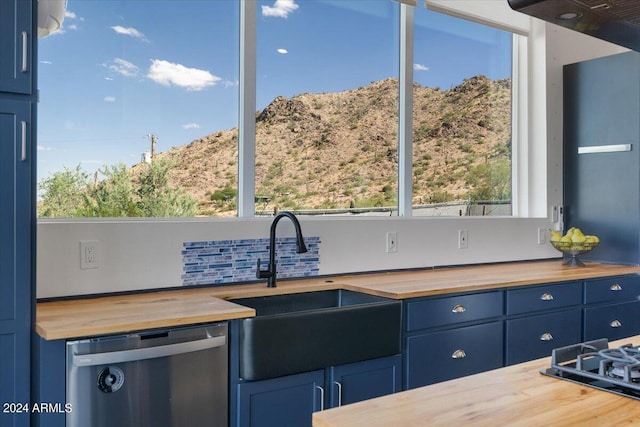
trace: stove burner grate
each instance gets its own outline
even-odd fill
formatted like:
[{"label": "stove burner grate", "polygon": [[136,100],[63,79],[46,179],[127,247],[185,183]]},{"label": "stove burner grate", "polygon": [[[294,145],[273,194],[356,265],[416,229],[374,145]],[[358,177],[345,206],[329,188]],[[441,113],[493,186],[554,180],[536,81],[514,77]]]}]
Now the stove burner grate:
[{"label": "stove burner grate", "polygon": [[640,400],[640,348],[627,344],[618,348],[608,348],[608,339],[601,339],[559,348],[553,350],[551,367],[540,372],[543,374],[577,383]]}]

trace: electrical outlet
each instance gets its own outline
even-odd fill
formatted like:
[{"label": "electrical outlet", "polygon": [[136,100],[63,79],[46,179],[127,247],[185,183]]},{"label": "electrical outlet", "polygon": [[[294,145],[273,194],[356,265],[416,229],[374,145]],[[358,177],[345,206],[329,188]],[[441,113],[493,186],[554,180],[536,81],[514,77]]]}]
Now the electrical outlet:
[{"label": "electrical outlet", "polygon": [[543,227],[539,227],[538,230],[538,237],[537,242],[540,246],[541,245],[546,243],[547,230]]},{"label": "electrical outlet", "polygon": [[466,249],[468,246],[468,231],[465,229],[462,229],[458,230],[458,248],[461,249]]},{"label": "electrical outlet", "polygon": [[90,269],[99,267],[99,241],[80,241],[80,269]]},{"label": "electrical outlet", "polygon": [[387,232],[386,235],[386,252],[389,253],[396,253],[397,251],[397,232]]}]

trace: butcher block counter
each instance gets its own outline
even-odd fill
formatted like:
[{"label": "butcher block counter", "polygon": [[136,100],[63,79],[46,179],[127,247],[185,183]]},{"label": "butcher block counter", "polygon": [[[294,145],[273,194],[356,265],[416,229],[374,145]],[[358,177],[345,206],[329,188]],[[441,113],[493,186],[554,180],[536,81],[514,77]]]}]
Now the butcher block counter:
[{"label": "butcher block counter", "polygon": [[[453,380],[319,412],[313,414],[313,427],[333,427],[442,426],[447,425],[494,426],[599,426],[640,425],[640,401],[566,381],[542,375],[540,371],[550,366],[550,358],[544,358]],[[640,344],[640,335],[610,343],[609,347],[617,347],[627,343]]]},{"label": "butcher block counter", "polygon": [[345,289],[397,299],[401,299],[480,290],[640,273],[640,267],[597,263],[586,263],[585,267],[579,268],[562,266],[561,260],[516,262],[496,264],[415,270],[383,273],[361,274],[298,280],[280,280],[276,288],[267,288],[264,283],[137,293],[102,297],[41,302],[37,304],[36,330],[41,337],[48,340],[63,339],[119,333],[140,330],[228,320],[255,316],[254,310],[230,302],[225,299],[336,289]]}]

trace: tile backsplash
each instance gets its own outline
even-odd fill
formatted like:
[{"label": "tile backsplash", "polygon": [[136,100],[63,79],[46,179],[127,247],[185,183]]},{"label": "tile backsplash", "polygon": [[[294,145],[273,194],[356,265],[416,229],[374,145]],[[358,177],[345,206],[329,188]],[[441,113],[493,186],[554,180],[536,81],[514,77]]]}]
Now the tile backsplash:
[{"label": "tile backsplash", "polygon": [[[183,242],[182,258],[183,262],[182,285],[226,284],[256,280],[256,265],[259,257],[261,261],[261,269],[267,269],[269,254],[269,238],[264,238],[254,239],[207,241]],[[319,267],[319,237],[304,237],[308,252],[297,254],[296,238],[292,237],[276,238],[276,261],[278,278],[307,277],[318,275]]]}]

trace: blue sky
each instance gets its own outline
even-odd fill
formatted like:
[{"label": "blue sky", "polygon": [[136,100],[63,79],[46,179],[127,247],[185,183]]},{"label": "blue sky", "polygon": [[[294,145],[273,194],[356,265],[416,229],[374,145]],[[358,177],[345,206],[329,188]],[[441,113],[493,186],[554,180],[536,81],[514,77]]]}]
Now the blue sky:
[{"label": "blue sky", "polygon": [[[234,0],[68,0],[67,13],[61,30],[39,41],[38,182],[65,167],[72,169],[79,165],[89,173],[106,164],[135,164],[150,146],[148,134],[158,136],[157,151],[165,151],[221,129],[228,129],[237,126],[238,90],[238,2]],[[257,109],[263,109],[276,95],[290,96],[306,92],[330,92],[356,88],[387,77],[397,77],[398,31],[398,4],[389,0],[258,0]],[[415,80],[422,85],[447,89],[476,74],[484,74],[494,78],[506,78],[510,73],[509,65],[487,65],[486,57],[498,57],[510,49],[510,39],[506,34],[430,12],[419,6],[416,10]]]}]

